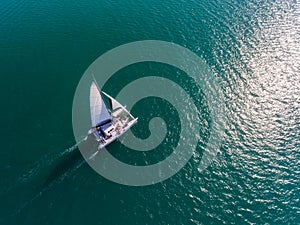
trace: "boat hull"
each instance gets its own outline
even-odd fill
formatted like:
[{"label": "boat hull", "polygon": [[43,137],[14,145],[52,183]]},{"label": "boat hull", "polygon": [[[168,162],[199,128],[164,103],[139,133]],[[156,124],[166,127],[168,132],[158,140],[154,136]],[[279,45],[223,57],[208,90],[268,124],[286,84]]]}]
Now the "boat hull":
[{"label": "boat hull", "polygon": [[120,137],[128,130],[137,122],[138,118],[135,118],[135,119],[129,122],[126,127],[123,128],[121,132],[107,139],[106,138],[104,144],[100,138],[96,138],[96,140],[100,142],[99,146],[98,147],[99,150],[105,147],[110,144],[114,141]]}]

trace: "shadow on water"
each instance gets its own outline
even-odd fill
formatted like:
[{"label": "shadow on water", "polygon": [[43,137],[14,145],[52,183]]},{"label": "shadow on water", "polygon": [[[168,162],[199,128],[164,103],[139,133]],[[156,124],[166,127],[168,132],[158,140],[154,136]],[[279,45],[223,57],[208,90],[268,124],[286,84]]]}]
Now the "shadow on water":
[{"label": "shadow on water", "polygon": [[[31,187],[31,198],[23,198],[27,199],[20,204],[13,212],[10,216],[13,216],[20,213],[33,202],[40,197],[47,191],[51,189],[53,186],[62,182],[78,171],[81,166],[86,163],[79,150],[78,146],[82,144],[90,144],[96,142],[89,138],[83,140],[69,148],[61,152],[57,155],[52,155],[52,158],[49,158],[48,164],[41,167],[38,162],[34,166],[39,172],[34,174],[30,179],[23,180],[20,184],[14,188],[23,188],[27,185]],[[35,186],[31,185],[34,183],[40,183],[40,185]],[[28,172],[24,174],[27,175]],[[50,155],[47,156],[50,157]],[[10,190],[13,191],[13,189]]]},{"label": "shadow on water", "polygon": [[51,166],[52,169],[50,171],[46,177],[45,181],[43,183],[42,188],[46,188],[53,185],[53,183],[59,183],[72,174],[86,162],[84,158],[82,156],[79,150],[79,146],[86,145],[90,147],[91,146],[96,146],[94,145],[98,143],[92,138],[88,137],[83,139],[75,145],[69,149],[72,149],[66,154],[62,154]]},{"label": "shadow on water", "polygon": [[50,185],[54,182],[57,181],[57,182],[61,181],[65,178],[66,178],[71,169],[75,167],[79,164],[85,163],[84,162],[84,160],[80,152],[77,147],[75,150],[65,155],[61,158],[59,160],[54,167],[50,172],[43,184],[42,187],[43,188],[44,188]]}]

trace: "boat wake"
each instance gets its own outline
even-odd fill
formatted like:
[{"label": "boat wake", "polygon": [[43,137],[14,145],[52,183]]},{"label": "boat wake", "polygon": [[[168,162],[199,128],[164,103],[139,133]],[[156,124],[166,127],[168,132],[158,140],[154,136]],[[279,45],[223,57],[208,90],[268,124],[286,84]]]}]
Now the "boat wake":
[{"label": "boat wake", "polygon": [[38,175],[40,171],[47,168],[60,159],[71,153],[78,148],[78,146],[82,143],[87,140],[88,136],[87,136],[85,137],[84,137],[78,142],[72,146],[68,148],[67,148],[61,152],[57,153],[49,153],[45,155],[40,159],[33,164],[25,173],[18,178],[17,183],[18,184],[25,182]]},{"label": "boat wake", "polygon": [[70,169],[69,169],[61,174],[53,180],[50,181],[52,182],[47,182],[47,185],[43,185],[43,188],[35,195],[29,200],[23,203],[16,209],[12,215],[13,216],[18,214],[22,212],[22,210],[23,210],[37,199],[42,196],[45,192],[49,190],[55,186],[55,185],[60,183],[68,177],[69,177],[77,171],[86,161],[83,159],[78,162]]},{"label": "boat wake", "polygon": [[[56,184],[58,184],[76,172],[86,161],[82,157],[80,152],[76,151],[79,145],[87,140],[88,136],[85,136],[80,141],[68,148],[58,153],[49,153],[45,155],[33,164],[28,170],[18,177],[15,183],[7,188],[1,193],[1,198],[10,198],[6,196],[13,196],[13,193],[17,193],[22,196],[17,196],[21,199],[27,199],[19,204],[15,209],[11,209],[9,214],[13,216],[20,213],[24,209],[41,196],[48,190],[52,188]],[[28,200],[27,196],[29,195],[22,190],[29,190],[33,197]],[[97,152],[93,154],[96,155]]]}]

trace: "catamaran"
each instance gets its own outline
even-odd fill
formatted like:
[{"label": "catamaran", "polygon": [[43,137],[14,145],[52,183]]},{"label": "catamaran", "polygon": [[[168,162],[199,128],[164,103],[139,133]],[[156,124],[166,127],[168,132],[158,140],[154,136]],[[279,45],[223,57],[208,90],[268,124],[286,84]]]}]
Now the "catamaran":
[{"label": "catamaran", "polygon": [[[138,119],[132,116],[129,111],[116,100],[106,93],[100,90],[95,78],[91,85],[90,90],[90,103],[91,121],[92,127],[88,133],[93,134],[95,138],[99,143],[98,149],[101,149],[108,145],[120,137],[136,123]],[[107,97],[110,107],[107,107],[102,97]]]}]

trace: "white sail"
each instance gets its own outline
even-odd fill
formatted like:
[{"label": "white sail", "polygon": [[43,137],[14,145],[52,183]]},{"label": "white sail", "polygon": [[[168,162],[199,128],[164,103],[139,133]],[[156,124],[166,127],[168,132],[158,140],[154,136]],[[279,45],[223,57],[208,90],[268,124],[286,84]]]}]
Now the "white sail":
[{"label": "white sail", "polygon": [[94,82],[92,82],[92,84],[90,88],[90,107],[91,117],[92,127],[94,127],[105,121],[112,118],[101,96],[100,92],[96,83]]},{"label": "white sail", "polygon": [[134,118],[125,108],[125,107],[120,104],[117,100],[113,98],[109,95],[106,93],[102,91],[103,94],[108,97],[111,105],[112,110],[118,109],[119,108],[123,109],[133,120]]},{"label": "white sail", "polygon": [[122,105],[114,99],[111,98],[110,100],[109,98],[112,110],[116,110],[117,109],[122,108]]}]

